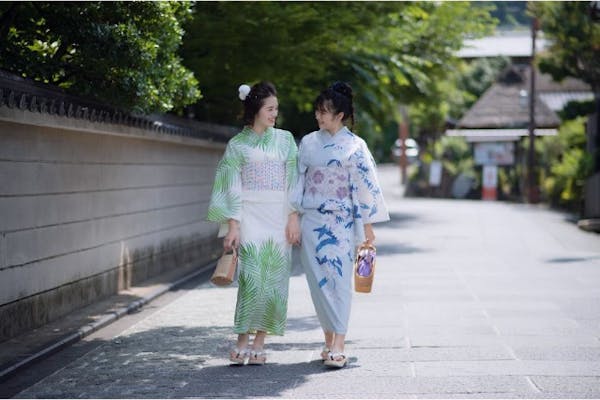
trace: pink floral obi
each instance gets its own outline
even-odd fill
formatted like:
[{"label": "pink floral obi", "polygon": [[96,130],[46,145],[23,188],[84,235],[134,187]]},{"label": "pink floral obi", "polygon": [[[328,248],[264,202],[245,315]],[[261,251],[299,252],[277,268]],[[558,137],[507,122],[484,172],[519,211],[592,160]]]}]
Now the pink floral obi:
[{"label": "pink floral obi", "polygon": [[250,162],[242,166],[241,174],[242,188],[246,191],[284,191],[286,186],[285,183],[286,176],[285,163],[281,161],[269,160],[270,161],[258,162]]},{"label": "pink floral obi", "polygon": [[326,202],[329,204],[333,203],[337,204],[336,209],[342,209],[351,203],[348,172],[345,168],[336,166],[330,167],[308,167],[305,176],[303,207],[308,208],[318,208]]}]

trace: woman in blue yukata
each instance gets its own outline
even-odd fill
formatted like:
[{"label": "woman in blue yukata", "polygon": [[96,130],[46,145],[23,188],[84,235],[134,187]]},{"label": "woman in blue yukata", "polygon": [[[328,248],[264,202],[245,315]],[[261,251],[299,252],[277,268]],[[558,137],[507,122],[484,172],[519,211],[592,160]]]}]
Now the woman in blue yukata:
[{"label": "woman in blue yukata", "polygon": [[337,82],[319,94],[314,104],[316,120],[320,129],[303,137],[298,152],[299,186],[302,193],[298,208],[302,211],[301,228],[301,262],[305,271],[312,298],[319,321],[324,332],[325,344],[320,356],[326,366],[340,368],[347,364],[344,347],[350,313],[352,292],[353,263],[357,246],[366,241],[373,244],[375,240],[372,223],[390,220],[378,181],[375,162],[364,140],[353,133],[345,125],[346,121],[354,122],[352,90],[347,83]]}]

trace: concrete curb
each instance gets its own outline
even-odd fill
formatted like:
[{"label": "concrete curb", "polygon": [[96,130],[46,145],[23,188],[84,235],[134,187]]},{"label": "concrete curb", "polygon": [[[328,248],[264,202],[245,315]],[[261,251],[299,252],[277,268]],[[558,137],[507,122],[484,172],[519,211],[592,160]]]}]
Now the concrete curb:
[{"label": "concrete curb", "polygon": [[48,343],[31,355],[8,366],[4,365],[0,371],[0,382],[4,381],[13,374],[24,368],[49,356],[67,347],[72,345],[87,336],[125,316],[139,309],[153,300],[171,290],[189,281],[199,275],[204,273],[215,266],[217,262],[213,262],[204,266],[193,272],[173,282],[164,284],[160,288],[137,300],[132,302],[126,306],[108,313],[98,320],[92,323],[85,325],[76,331],[58,340]]}]

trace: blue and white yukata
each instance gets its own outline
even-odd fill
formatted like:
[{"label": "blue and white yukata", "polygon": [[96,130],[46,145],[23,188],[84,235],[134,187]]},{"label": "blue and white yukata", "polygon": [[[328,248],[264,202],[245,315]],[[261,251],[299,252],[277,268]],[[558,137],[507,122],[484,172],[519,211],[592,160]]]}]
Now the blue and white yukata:
[{"label": "blue and white yukata", "polygon": [[300,143],[298,156],[299,186],[297,197],[301,197],[298,207],[302,214],[301,222],[302,240],[300,259],[304,269],[317,315],[323,330],[345,335],[347,329],[351,306],[353,267],[356,247],[364,241],[364,224],[380,222],[390,220],[377,177],[375,162],[364,140],[345,127],[333,135],[324,130],[315,131],[305,136]]}]

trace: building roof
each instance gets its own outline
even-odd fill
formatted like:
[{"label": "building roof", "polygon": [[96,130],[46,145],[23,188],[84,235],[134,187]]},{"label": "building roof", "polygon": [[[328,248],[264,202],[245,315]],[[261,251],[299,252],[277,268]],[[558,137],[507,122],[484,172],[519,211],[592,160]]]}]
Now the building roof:
[{"label": "building roof", "polygon": [[[500,75],[498,79],[479,99],[458,122],[458,128],[527,128],[529,124],[529,107],[528,98],[530,74],[530,67],[526,65],[511,65]],[[564,92],[568,92],[570,88],[579,89],[583,87],[580,81],[567,79],[562,83],[552,82],[550,76],[537,72],[536,77],[535,118],[536,128],[555,128],[559,126],[561,120],[542,98],[542,96]]]}]

